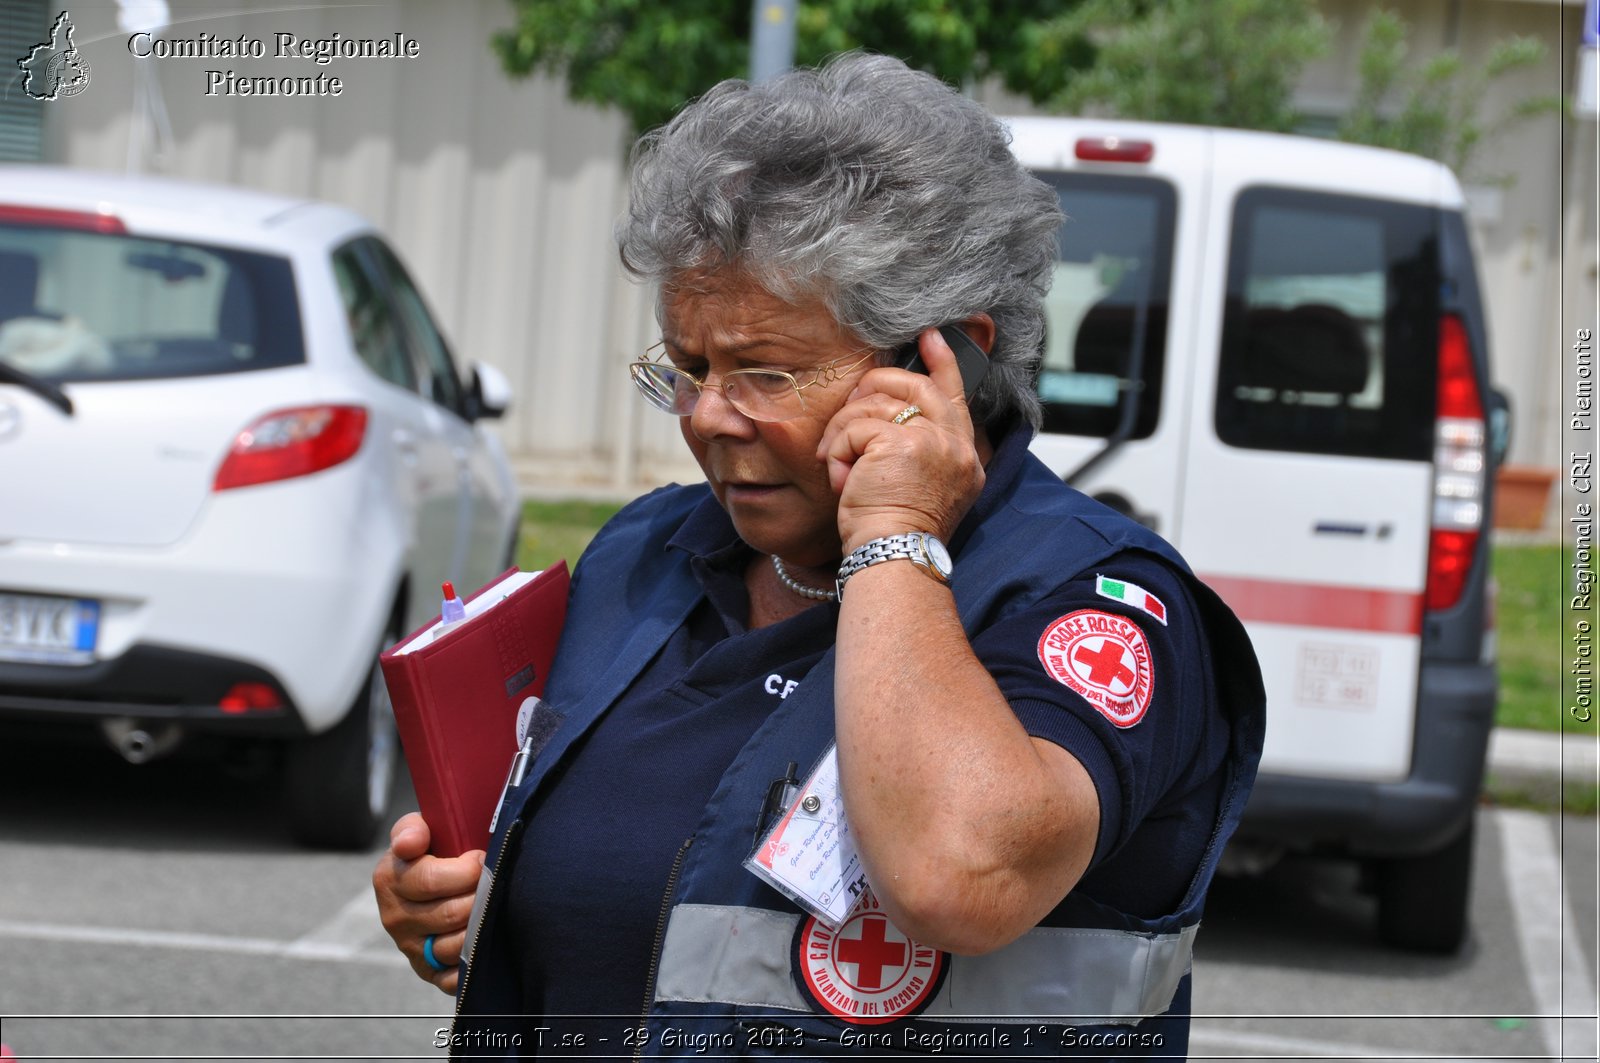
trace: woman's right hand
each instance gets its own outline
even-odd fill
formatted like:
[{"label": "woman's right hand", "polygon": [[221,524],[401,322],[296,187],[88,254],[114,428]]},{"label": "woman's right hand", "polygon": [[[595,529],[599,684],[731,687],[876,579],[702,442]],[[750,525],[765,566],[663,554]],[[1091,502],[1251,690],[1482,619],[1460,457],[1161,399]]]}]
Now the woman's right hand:
[{"label": "woman's right hand", "polygon": [[[486,853],[478,849],[450,859],[428,855],[431,832],[419,813],[408,813],[392,826],[390,848],[380,859],[372,876],[382,924],[419,977],[448,994],[455,994],[459,978],[459,963],[465,944],[465,933]],[[429,934],[434,936],[434,958],[447,967],[445,971],[434,971],[424,957],[424,943]]]}]

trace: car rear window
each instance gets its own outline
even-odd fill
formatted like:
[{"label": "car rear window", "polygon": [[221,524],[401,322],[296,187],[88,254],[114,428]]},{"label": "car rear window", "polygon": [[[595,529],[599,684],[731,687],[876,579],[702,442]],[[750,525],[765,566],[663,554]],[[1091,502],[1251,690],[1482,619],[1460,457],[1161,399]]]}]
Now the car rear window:
[{"label": "car rear window", "polygon": [[1171,185],[1160,179],[1042,172],[1038,176],[1055,187],[1068,220],[1061,230],[1053,283],[1045,301],[1047,319],[1044,357],[1036,387],[1044,407],[1044,432],[1107,437],[1117,431],[1124,414],[1124,396],[1132,396],[1132,425],[1125,438],[1140,439],[1153,434],[1159,414],[1166,340],[1176,196]]},{"label": "car rear window", "polygon": [[50,382],[76,382],[174,378],[267,369],[304,362],[305,352],[290,263],[285,258],[185,242],[28,225],[0,224],[0,362]]},{"label": "car rear window", "polygon": [[1239,194],[1233,222],[1215,417],[1218,438],[1236,447],[1425,461],[1432,457],[1440,279],[1437,212],[1427,207],[1361,198],[1256,186]]}]

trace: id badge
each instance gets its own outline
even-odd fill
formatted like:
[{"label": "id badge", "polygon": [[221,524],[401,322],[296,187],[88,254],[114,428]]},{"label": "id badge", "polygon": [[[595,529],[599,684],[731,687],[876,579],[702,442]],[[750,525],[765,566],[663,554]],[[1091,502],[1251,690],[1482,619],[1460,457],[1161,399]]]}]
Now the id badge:
[{"label": "id badge", "polygon": [[832,928],[838,929],[868,887],[849,828],[840,795],[836,744],[830,745],[779,820],[760,840],[743,866]]}]

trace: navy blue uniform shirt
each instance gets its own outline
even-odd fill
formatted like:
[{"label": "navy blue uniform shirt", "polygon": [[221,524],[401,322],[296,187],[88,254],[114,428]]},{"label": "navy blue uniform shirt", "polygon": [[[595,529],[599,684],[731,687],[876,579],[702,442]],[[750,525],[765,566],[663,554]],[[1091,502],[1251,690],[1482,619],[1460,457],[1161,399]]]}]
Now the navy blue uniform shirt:
[{"label": "navy blue uniform shirt", "polygon": [[[743,574],[752,556],[715,500],[708,499],[681,527],[670,544],[689,553],[704,596],[684,625],[573,752],[532,813],[508,886],[508,917],[521,965],[523,1010],[529,1015],[640,1015],[648,1003],[650,966],[673,864],[728,765],[792,682],[799,682],[833,642],[838,606],[821,604],[776,625],[748,631]],[[1134,915],[1168,912],[1184,893],[1217,813],[1229,728],[1200,710],[1210,689],[1210,662],[1186,589],[1163,560],[1138,552],[1123,552],[1090,574],[1047,590],[1027,609],[972,635],[973,649],[1029,732],[1059,744],[1083,763],[1099,794],[1101,824],[1093,862],[1075,891]],[[997,509],[1025,459],[1029,433],[1018,428],[1003,436],[988,467],[985,490],[950,545],[957,568],[965,532]]]}]

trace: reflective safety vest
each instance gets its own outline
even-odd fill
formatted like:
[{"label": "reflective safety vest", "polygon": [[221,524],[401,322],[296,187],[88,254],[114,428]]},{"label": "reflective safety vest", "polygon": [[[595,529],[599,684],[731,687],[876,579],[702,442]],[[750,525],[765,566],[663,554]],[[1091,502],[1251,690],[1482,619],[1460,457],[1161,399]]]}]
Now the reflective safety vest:
[{"label": "reflective safety vest", "polygon": [[[1158,919],[1139,919],[1074,893],[1014,943],[982,956],[950,956],[909,942],[867,903],[834,933],[743,867],[769,787],[790,763],[813,765],[833,740],[833,652],[829,652],[772,712],[729,766],[663,886],[653,996],[628,1045],[620,1033],[613,1052],[637,1048],[643,1058],[714,1054],[814,1056],[892,1051],[1091,1056],[1181,1055],[1187,1048],[1190,954],[1206,889],[1251,788],[1264,730],[1260,674],[1242,626],[1162,539],[1070,489],[1030,455],[1000,506],[974,528],[964,528],[951,584],[963,624],[973,634],[1123,550],[1160,555],[1186,578],[1212,652],[1207,667],[1232,730],[1227,783],[1207,851],[1178,909]],[[541,788],[594,721],[612,705],[702,598],[686,555],[664,545],[709,491],[701,486],[660,490],[622,511],[597,537],[576,570],[561,647],[546,689],[548,716],[534,724],[543,744],[523,785],[513,794],[490,847],[490,869],[516,858],[523,814],[537,808]],[[494,896],[493,873],[487,869],[472,922],[451,1044],[461,1055],[535,1054],[519,1011],[514,960]],[[841,985],[840,971],[826,956],[846,959],[857,985]]]}]

